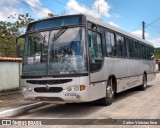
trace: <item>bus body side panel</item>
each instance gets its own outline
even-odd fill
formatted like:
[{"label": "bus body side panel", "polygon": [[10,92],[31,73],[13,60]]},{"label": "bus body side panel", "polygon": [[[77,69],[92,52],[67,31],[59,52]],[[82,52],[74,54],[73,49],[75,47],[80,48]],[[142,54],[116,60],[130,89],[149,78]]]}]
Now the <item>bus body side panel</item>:
[{"label": "bus body side panel", "polygon": [[106,69],[107,77],[111,76],[109,75],[114,75],[117,79],[117,91],[116,91],[117,93],[137,86],[142,84],[143,77],[142,72],[142,62],[139,60],[120,58],[108,58],[104,59],[106,60]]},{"label": "bus body side panel", "polygon": [[105,80],[107,81],[100,82],[93,84],[90,85],[90,99],[91,101],[94,100],[104,97],[106,92],[106,87],[109,76],[114,75],[117,79],[117,90],[116,92],[118,93],[143,84],[143,75],[146,70],[147,74],[147,80],[148,82],[153,80],[155,77],[155,72],[154,74],[155,66],[153,61],[130,59],[116,58],[112,58],[106,57],[104,63],[103,67],[100,72],[91,73],[90,78],[91,76],[91,83],[93,82]]},{"label": "bus body side panel", "polygon": [[142,61],[143,65],[143,72],[146,72],[147,74],[147,82],[149,82],[155,79],[156,75],[155,74],[155,64],[154,60],[144,60]]},{"label": "bus body side panel", "polygon": [[142,68],[143,64],[141,60],[132,59],[128,59],[128,67],[129,71],[128,76],[138,76],[143,75],[143,69]]},{"label": "bus body side panel", "polygon": [[128,75],[128,59],[113,58],[106,57],[105,59],[106,67],[106,74],[108,79],[110,75],[113,75],[117,78],[127,77]]},{"label": "bus body side panel", "polygon": [[138,76],[129,77],[123,78],[116,80],[118,81],[117,84],[118,88],[119,87],[117,91],[117,93],[127,90],[142,84],[143,75],[142,77],[142,75],[138,75]]},{"label": "bus body side panel", "polygon": [[128,76],[129,71],[128,68],[128,59],[112,58],[107,57],[105,58],[106,68],[106,72],[107,78],[112,75],[116,77],[117,81],[117,88],[116,92],[119,92],[123,91],[125,87],[127,82],[126,79]]},{"label": "bus body side panel", "polygon": [[102,98],[106,96],[106,87],[107,81],[105,67],[106,63],[104,61],[104,64],[101,70],[97,72],[93,73],[90,73],[90,101],[92,101]]}]

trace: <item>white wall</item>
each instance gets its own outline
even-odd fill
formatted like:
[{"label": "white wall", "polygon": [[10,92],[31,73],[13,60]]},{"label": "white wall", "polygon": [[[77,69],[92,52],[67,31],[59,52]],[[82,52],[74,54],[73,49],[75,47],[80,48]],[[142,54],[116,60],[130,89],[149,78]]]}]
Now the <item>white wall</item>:
[{"label": "white wall", "polygon": [[158,71],[158,64],[156,64],[156,71]]},{"label": "white wall", "polygon": [[19,88],[20,83],[19,82],[19,77],[21,73],[20,74],[21,70],[21,62],[7,62],[4,61],[0,62],[0,91],[5,91],[14,89]]}]

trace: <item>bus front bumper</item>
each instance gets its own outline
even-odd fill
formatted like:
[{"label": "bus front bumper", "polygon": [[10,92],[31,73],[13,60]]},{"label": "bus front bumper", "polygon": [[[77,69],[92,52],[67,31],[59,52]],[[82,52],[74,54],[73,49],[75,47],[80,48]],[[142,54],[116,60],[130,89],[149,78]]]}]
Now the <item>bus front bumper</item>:
[{"label": "bus front bumper", "polygon": [[22,87],[22,95],[23,95],[25,100],[40,101],[45,102],[62,103],[73,103],[88,102],[89,100],[89,94],[88,90],[89,90],[86,86],[85,90],[81,91],[72,91],[62,90],[61,92],[55,93],[38,93],[34,91],[35,90],[30,87]]}]

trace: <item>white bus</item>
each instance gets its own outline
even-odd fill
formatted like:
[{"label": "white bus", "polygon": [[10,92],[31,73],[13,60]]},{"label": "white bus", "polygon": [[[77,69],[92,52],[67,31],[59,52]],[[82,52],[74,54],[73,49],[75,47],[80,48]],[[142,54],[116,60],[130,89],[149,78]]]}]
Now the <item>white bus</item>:
[{"label": "white bus", "polygon": [[112,104],[114,93],[118,93],[134,87],[139,86],[142,90],[146,90],[147,83],[155,78],[155,65],[153,53],[154,53],[154,48],[152,44],[131,34],[105,23],[99,19],[81,14],[76,15],[71,15],[55,17],[37,21],[30,23],[25,34],[20,36],[18,39],[23,38],[25,39],[23,63],[21,80],[22,88],[22,92],[25,100],[34,100],[46,102],[62,103],[73,103],[88,102],[98,100],[103,105],[108,105]]}]

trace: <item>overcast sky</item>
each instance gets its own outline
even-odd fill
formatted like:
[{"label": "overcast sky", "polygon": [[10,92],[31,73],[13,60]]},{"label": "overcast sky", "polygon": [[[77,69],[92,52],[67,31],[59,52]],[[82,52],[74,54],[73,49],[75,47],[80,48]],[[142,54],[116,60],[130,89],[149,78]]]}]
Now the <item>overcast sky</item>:
[{"label": "overcast sky", "polygon": [[31,14],[33,18],[37,19],[47,17],[47,13],[62,14],[68,14],[83,13],[94,16],[95,17],[100,18],[105,22],[120,28],[124,30],[140,37],[142,36],[142,21],[145,21],[146,25],[146,40],[147,40],[154,44],[155,47],[160,47],[160,0],[0,0],[0,20],[4,21],[8,21],[8,18],[7,18],[10,14],[27,13],[27,12]]}]

